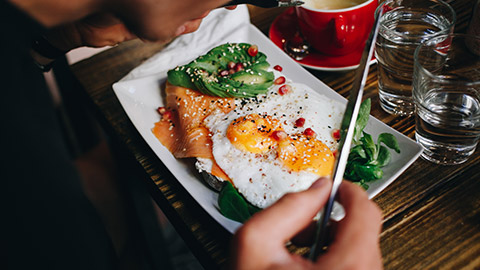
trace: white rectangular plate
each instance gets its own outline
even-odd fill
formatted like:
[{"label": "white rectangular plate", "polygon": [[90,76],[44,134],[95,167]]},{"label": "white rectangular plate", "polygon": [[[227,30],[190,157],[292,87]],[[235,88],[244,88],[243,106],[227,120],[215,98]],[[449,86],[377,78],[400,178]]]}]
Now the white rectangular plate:
[{"label": "white rectangular plate", "polygon": [[[160,73],[153,75],[131,80],[123,80],[114,84],[113,88],[125,111],[139,132],[154,152],[183,186],[211,216],[229,231],[233,233],[241,224],[223,217],[218,210],[217,201],[218,194],[207,187],[202,181],[191,160],[184,160],[176,159],[157,139],[152,133],[151,129],[155,122],[159,121],[159,116],[156,109],[164,104],[161,88],[166,80],[166,70],[193,60],[181,55],[177,55],[173,62],[165,63]],[[281,65],[285,75],[293,81],[303,83],[322,94],[346,104],[346,100],[295,62],[276,46],[256,28],[252,24],[248,24],[238,30],[242,35],[233,35],[213,46],[228,42],[244,42],[258,45],[260,51],[266,54],[271,65]],[[400,144],[401,154],[392,151],[392,159],[390,164],[384,168],[384,178],[369,183],[368,195],[372,198],[391,183],[407,168],[417,159],[421,152],[421,148],[417,143],[371,116],[365,130],[375,138],[381,133],[386,132],[394,134]]]}]

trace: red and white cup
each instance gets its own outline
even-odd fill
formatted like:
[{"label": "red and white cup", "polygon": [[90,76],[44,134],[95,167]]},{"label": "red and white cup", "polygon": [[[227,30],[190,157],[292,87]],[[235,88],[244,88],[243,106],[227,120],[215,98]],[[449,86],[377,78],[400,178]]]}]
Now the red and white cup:
[{"label": "red and white cup", "polygon": [[307,42],[315,49],[321,53],[328,55],[337,56],[345,55],[353,52],[357,50],[362,50],[364,46],[374,22],[375,11],[378,4],[377,0],[368,0],[351,7],[340,9],[318,9],[305,6],[296,7],[296,11],[298,19],[299,28]]}]

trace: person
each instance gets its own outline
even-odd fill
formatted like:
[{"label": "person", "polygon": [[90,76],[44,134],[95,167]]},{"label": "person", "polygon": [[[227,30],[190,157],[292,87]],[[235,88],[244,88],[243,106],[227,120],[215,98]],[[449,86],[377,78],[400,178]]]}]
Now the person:
[{"label": "person", "polygon": [[331,186],[329,179],[322,178],[313,183],[308,190],[302,192],[287,194],[270,207],[256,214],[241,227],[234,236],[231,247],[231,269],[243,270],[252,269],[337,269],[377,270],[383,268],[378,236],[381,229],[381,213],[377,205],[368,199],[365,191],[360,186],[344,180],[339,189],[338,200],[345,209],[346,217],[333,226],[334,236],[325,254],[319,256],[316,261],[312,262],[301,256],[290,253],[285,246],[291,239],[296,245],[312,245],[314,227],[313,218],[322,208],[327,200]]},{"label": "person", "polygon": [[[0,0],[0,24],[2,33],[0,42],[2,91],[0,106],[2,117],[2,129],[0,137],[2,156],[0,175],[2,185],[0,193],[2,218],[0,233],[4,269],[117,269],[121,266],[118,250],[102,219],[102,213],[83,185],[85,178],[91,177],[90,166],[102,166],[72,160],[65,145],[50,94],[46,86],[42,72],[49,70],[54,58],[76,47],[85,46],[98,47],[115,44],[136,38],[153,42],[167,42],[179,35],[195,31],[209,11],[225,4],[226,0],[181,1],[161,0]],[[316,263],[310,263],[302,258],[288,253],[284,246],[286,242],[305,227],[324,203],[330,185],[329,181],[319,180],[307,191],[287,195],[271,207],[257,214],[236,233],[232,241],[232,259],[229,267],[236,269],[268,269],[277,268],[300,269],[353,269],[381,269],[381,258],[378,241],[381,219],[379,210],[367,197],[361,189],[347,182],[340,187],[340,200],[346,210],[346,218],[337,224],[334,240],[328,252],[320,257]]]}]

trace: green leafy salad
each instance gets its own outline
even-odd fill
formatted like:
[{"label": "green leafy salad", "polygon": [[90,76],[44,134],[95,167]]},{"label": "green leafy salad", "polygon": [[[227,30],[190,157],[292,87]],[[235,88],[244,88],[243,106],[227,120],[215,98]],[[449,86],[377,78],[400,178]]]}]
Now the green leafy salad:
[{"label": "green leafy salad", "polygon": [[391,159],[391,154],[387,147],[394,150],[395,152],[400,153],[400,147],[395,137],[389,133],[381,133],[377,139],[377,143],[375,143],[372,136],[364,131],[364,130],[369,118],[371,106],[371,99],[366,99],[361,105],[359,115],[356,123],[353,141],[354,146],[352,148],[349,155],[344,178],[361,185],[363,188],[368,189],[368,182],[384,177],[382,167],[388,165]]}]

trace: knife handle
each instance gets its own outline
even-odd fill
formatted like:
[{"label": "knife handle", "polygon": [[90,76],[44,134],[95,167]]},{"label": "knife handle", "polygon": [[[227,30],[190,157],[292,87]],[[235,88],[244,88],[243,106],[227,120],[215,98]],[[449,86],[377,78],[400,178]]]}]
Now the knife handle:
[{"label": "knife handle", "polygon": [[228,4],[223,5],[223,7],[228,6],[244,4],[249,4],[260,7],[265,8],[269,8],[278,7],[279,5],[279,1],[275,0],[233,0],[227,3]]}]

